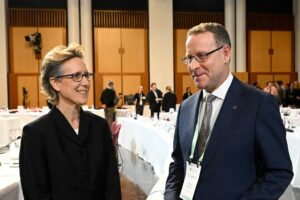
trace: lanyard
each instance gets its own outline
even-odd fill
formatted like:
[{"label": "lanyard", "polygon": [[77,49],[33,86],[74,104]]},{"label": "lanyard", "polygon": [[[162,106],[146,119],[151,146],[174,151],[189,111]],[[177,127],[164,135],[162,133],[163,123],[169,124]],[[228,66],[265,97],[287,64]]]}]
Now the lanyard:
[{"label": "lanyard", "polygon": [[[194,156],[194,152],[196,148],[197,141],[199,136],[200,126],[200,118],[203,111],[204,113],[203,106],[207,106],[203,103],[206,103],[204,100],[201,106],[201,110],[198,117],[197,123],[194,134],[191,148],[191,153],[189,157],[189,163],[191,162]],[[206,148],[209,138],[208,139],[206,142],[206,146],[205,144],[204,150],[197,163],[197,167],[198,166],[202,163],[204,153],[205,153]],[[203,114],[202,117],[203,119]]]}]

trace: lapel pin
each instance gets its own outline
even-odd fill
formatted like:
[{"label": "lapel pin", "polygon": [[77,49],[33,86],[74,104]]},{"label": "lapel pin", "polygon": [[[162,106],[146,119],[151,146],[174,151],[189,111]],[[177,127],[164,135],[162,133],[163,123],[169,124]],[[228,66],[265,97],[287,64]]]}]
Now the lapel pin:
[{"label": "lapel pin", "polygon": [[232,108],[234,109],[232,110],[237,110],[238,108],[237,104],[236,106],[235,104]]}]

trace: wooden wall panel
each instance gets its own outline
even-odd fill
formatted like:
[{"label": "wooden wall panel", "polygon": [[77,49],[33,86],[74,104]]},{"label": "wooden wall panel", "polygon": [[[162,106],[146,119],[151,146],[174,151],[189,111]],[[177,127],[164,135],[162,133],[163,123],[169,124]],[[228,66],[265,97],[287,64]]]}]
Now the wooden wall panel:
[{"label": "wooden wall panel", "polygon": [[124,53],[122,55],[122,69],[123,73],[128,73],[132,72],[137,73],[143,73],[146,71],[147,63],[148,63],[146,57],[148,51],[147,42],[146,37],[147,39],[147,31],[144,29],[121,29],[122,41],[122,48],[124,49]]},{"label": "wooden wall panel", "polygon": [[44,93],[41,92],[41,85],[39,80],[38,97],[39,103],[39,107],[47,106],[47,99]]},{"label": "wooden wall panel", "polygon": [[181,94],[177,94],[182,96],[183,96],[183,95],[186,91],[186,87],[191,87],[192,94],[193,93],[194,93],[198,91],[199,90],[195,84],[191,76],[192,75],[183,75],[182,78],[182,92]]},{"label": "wooden wall panel", "polygon": [[292,32],[288,31],[272,31],[272,48],[274,49],[274,53],[272,56],[272,71],[275,72],[291,72],[292,70]]},{"label": "wooden wall panel", "polygon": [[[65,45],[67,44],[66,39],[66,31],[65,27],[39,27],[38,29],[42,36],[42,58],[44,58],[47,53],[56,46],[61,45]],[[42,93],[41,92],[40,87],[39,90],[39,107],[46,106],[46,98],[44,94]],[[39,63],[39,70],[41,67],[42,61],[40,62]]]},{"label": "wooden wall panel", "polygon": [[146,94],[148,91],[148,81],[149,77],[148,70],[148,37],[146,29],[113,28],[95,28],[94,34],[95,34],[94,40],[95,58],[95,88],[94,92],[95,96],[95,103],[96,107],[100,107],[99,98],[104,87],[106,87],[106,81],[111,78],[115,83],[115,88],[117,93],[122,93],[125,95],[128,93],[136,92],[139,85],[144,85]]},{"label": "wooden wall panel", "polygon": [[18,102],[18,105],[24,105],[22,104],[23,98],[23,87],[25,87],[28,92],[29,107],[38,107],[38,77],[36,76],[18,76],[17,79]]},{"label": "wooden wall panel", "polygon": [[62,27],[39,27],[38,30],[41,33],[42,37],[42,58],[44,58],[45,54],[56,46],[61,45],[65,45],[67,44],[66,39],[66,28]]},{"label": "wooden wall panel", "polygon": [[[42,61],[46,53],[53,48],[58,45],[66,45],[66,29],[63,27],[10,27],[12,39],[11,40],[11,54],[10,73],[14,73],[16,76],[17,86],[17,90],[13,90],[10,86],[10,96],[18,96],[18,101],[16,102],[10,99],[10,107],[17,107],[16,103],[21,104],[20,99],[22,99],[22,83],[28,85],[28,77],[35,77],[35,81],[32,81],[37,83],[30,86],[30,98],[35,97],[31,101],[31,107],[40,107],[46,105],[46,99],[44,95],[40,91],[39,74]],[[42,58],[39,60],[36,59],[35,54],[31,46],[29,45],[30,43],[25,41],[24,36],[34,33],[36,31],[40,32],[42,36]],[[26,76],[26,79],[22,78]],[[23,79],[26,80],[24,83]],[[21,80],[21,82],[18,81]]]},{"label": "wooden wall panel", "polygon": [[123,78],[123,95],[134,94],[138,91],[139,87],[141,84],[141,76],[137,75],[124,75]]},{"label": "wooden wall panel", "polygon": [[186,52],[185,44],[187,31],[189,31],[186,29],[175,29],[175,60],[176,72],[187,72],[187,66],[182,63],[182,58],[185,56]]},{"label": "wooden wall panel", "polygon": [[95,28],[94,31],[94,38],[95,58],[95,63],[96,69],[98,69],[97,73],[114,73],[121,72],[121,59],[120,55],[121,39],[121,35],[120,28]]},{"label": "wooden wall panel", "polygon": [[233,72],[232,74],[237,78],[244,83],[249,83],[249,77],[248,72]]},{"label": "wooden wall panel", "polygon": [[10,54],[10,72],[13,73],[38,73],[38,61],[39,60],[35,59],[35,55],[34,51],[30,42],[25,41],[25,36],[28,35],[35,33],[38,29],[35,27],[10,27],[10,45],[11,49]]},{"label": "wooden wall panel", "polygon": [[129,11],[109,10],[94,10],[93,16],[94,18],[93,23],[94,21],[94,27],[108,27],[113,28],[111,27],[126,28],[148,28],[148,12],[146,11],[135,11],[131,10]]},{"label": "wooden wall panel", "polygon": [[270,37],[270,32],[268,31],[250,31],[250,71],[253,72],[270,72],[271,70],[271,59],[269,54],[270,42],[271,38]]},{"label": "wooden wall panel", "polygon": [[266,83],[269,81],[273,81],[273,75],[271,74],[258,74],[257,77],[257,81],[262,88],[266,87]]},{"label": "wooden wall panel", "polygon": [[275,74],[274,77],[274,81],[279,81],[279,80],[283,81],[283,84],[286,85],[286,84],[291,82],[290,77],[290,75],[288,74]]}]

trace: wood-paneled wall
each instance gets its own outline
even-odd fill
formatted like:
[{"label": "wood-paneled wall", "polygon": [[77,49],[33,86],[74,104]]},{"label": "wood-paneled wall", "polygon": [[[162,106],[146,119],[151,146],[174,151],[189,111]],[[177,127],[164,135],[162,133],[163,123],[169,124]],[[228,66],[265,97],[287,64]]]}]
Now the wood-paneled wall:
[{"label": "wood-paneled wall", "polygon": [[294,59],[293,50],[293,37],[291,31],[277,31],[257,30],[249,31],[249,40],[248,47],[249,49],[248,64],[249,62],[248,69],[251,73],[250,79],[250,83],[257,82],[263,87],[267,81],[273,81],[282,80],[284,84],[288,83],[295,80],[296,75],[294,70],[293,57]]},{"label": "wood-paneled wall", "polygon": [[101,107],[99,99],[102,91],[106,86],[107,80],[112,80],[114,84],[117,93],[123,93],[123,95],[133,94],[136,93],[140,85],[144,86],[146,92],[148,92],[148,40],[147,31],[146,29],[112,28],[95,28],[94,31],[95,63],[95,104],[97,107]]},{"label": "wood-paneled wall", "polygon": [[[22,88],[25,87],[28,92],[29,107],[40,107],[46,105],[46,98],[41,92],[40,88],[41,88],[39,77],[41,64],[42,60],[47,52],[54,47],[58,45],[66,45],[66,10],[25,9],[11,9],[9,15],[10,22],[9,25],[9,37],[10,57],[9,80],[9,108],[15,108],[23,103],[23,92]],[[37,59],[31,42],[25,41],[25,36],[32,34],[36,32],[41,33],[41,44],[42,50],[41,55],[41,59]]]},{"label": "wood-paneled wall", "polygon": [[124,11],[104,10],[95,10],[94,13],[94,26],[96,27],[117,28],[115,27],[124,28],[143,28],[147,29],[148,27],[148,12],[144,11]]},{"label": "wood-paneled wall", "polygon": [[112,11],[96,10],[94,13],[94,49],[95,71],[95,103],[96,107],[101,107],[101,104],[99,100],[102,90],[106,87],[107,80],[112,80],[114,84],[117,93],[123,93],[123,95],[133,94],[137,92],[140,85],[144,86],[144,92],[148,92],[149,85],[148,60],[148,12],[144,11]]}]

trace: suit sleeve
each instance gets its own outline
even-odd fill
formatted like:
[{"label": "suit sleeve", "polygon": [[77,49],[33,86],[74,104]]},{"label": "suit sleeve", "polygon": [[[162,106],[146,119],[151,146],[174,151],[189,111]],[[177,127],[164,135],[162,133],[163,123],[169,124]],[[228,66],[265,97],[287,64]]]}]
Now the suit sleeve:
[{"label": "suit sleeve", "polygon": [[24,127],[22,136],[20,152],[20,157],[19,155],[20,163],[20,174],[21,182],[24,198],[25,200],[29,199],[31,200],[48,199],[52,199],[51,187],[49,181],[47,165],[46,154],[44,147],[44,144],[42,140],[40,135],[37,130],[29,125]]},{"label": "suit sleeve", "polygon": [[245,194],[240,198],[244,200],[249,199],[279,199],[289,184],[293,176],[292,166],[288,150],[286,139],[286,133],[280,115],[276,99],[270,95],[266,95],[260,108],[256,121],[256,137],[255,135],[256,153],[257,178],[253,184]]},{"label": "suit sleeve", "polygon": [[179,136],[179,124],[180,112],[180,108],[179,108],[174,138],[173,146],[173,150],[172,154],[173,162],[172,161],[169,167],[169,174],[166,183],[164,196],[164,200],[175,200],[179,199],[179,197],[183,183],[184,179],[184,162],[180,145]]}]

